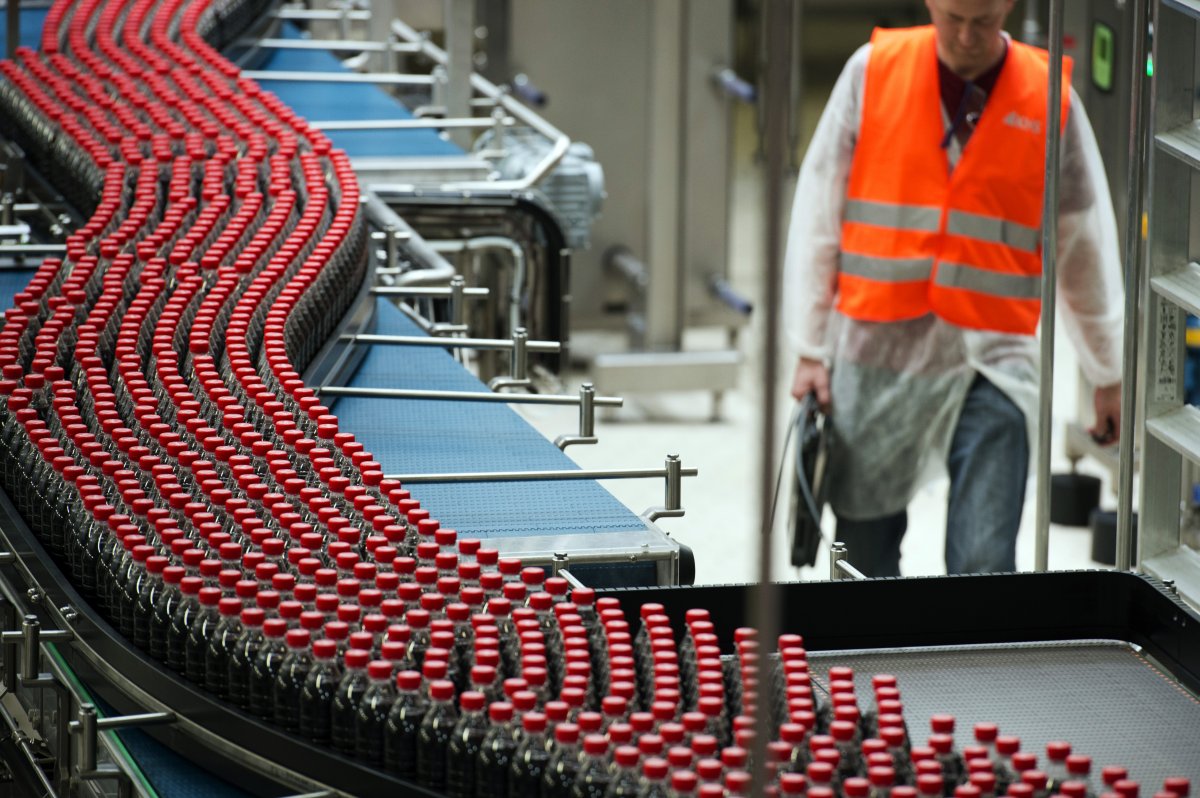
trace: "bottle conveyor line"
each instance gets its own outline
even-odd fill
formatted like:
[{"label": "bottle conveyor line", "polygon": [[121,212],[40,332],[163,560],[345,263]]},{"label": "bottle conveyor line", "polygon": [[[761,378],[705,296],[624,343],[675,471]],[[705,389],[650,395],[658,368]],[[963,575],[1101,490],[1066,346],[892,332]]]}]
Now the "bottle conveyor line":
[{"label": "bottle conveyor line", "polygon": [[[359,305],[376,265],[368,210],[348,154],[219,53],[271,12],[260,0],[59,0],[48,10],[39,45],[0,65],[0,119],[32,167],[86,216],[57,257],[45,258],[18,292],[0,327],[0,641],[10,733],[0,743],[28,792],[86,795],[98,783],[147,794],[230,793],[221,783],[195,784],[189,766],[222,775],[250,794],[437,795],[472,765],[483,785],[503,779],[518,793],[536,791],[549,756],[537,737],[552,720],[563,746],[584,731],[583,784],[638,778],[634,766],[686,793],[712,777],[699,795],[749,795],[753,754],[782,793],[835,798],[833,773],[849,795],[865,794],[867,764],[901,796],[982,798],[1005,772],[1026,798],[1047,787],[1039,756],[1065,757],[1054,736],[1072,738],[1085,763],[1125,765],[1106,789],[1127,798],[1160,783],[1183,798],[1200,729],[1200,618],[1151,580],[1127,574],[1018,575],[783,586],[785,634],[767,641],[746,626],[746,588],[621,588],[599,594],[497,551],[529,528],[505,508],[497,486],[405,487],[389,474],[458,470],[560,470],[570,467],[554,444],[492,465],[437,438],[485,435],[488,455],[508,454],[529,426],[498,403],[396,401],[390,440],[378,435],[378,400],[346,396],[332,406],[304,376],[362,318],[358,332],[414,336],[425,331],[391,304]],[[375,346],[354,371],[362,387],[487,390],[438,348]],[[651,528],[623,507],[590,505],[556,484],[553,489],[591,537]],[[455,761],[445,725],[458,714],[462,710],[493,715],[479,755]],[[1027,743],[1007,764],[969,741],[999,741],[991,721]],[[400,707],[429,712],[418,734],[404,730]],[[522,505],[560,530],[559,507]],[[1054,785],[1066,796],[1087,794],[1079,779]],[[149,773],[164,750],[171,760],[152,787]],[[521,749],[504,718],[521,713]],[[955,680],[986,672],[987,691]],[[1125,724],[1115,736],[1096,726],[1094,718]],[[677,512],[679,494],[668,484],[665,512]],[[507,751],[525,770],[483,753]],[[140,746],[140,733],[164,747]]]}]

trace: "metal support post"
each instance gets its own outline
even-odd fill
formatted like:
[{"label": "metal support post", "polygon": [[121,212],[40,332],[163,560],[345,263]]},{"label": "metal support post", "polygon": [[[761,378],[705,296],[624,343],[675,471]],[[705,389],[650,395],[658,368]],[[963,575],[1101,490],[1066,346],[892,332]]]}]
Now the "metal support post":
[{"label": "metal support post", "polygon": [[830,556],[830,566],[829,579],[836,582],[842,578],[838,563],[844,560],[847,555],[847,548],[844,542],[836,541],[831,545]]},{"label": "metal support post", "polygon": [[387,268],[398,268],[399,264],[399,242],[397,238],[397,229],[394,225],[389,225],[384,229],[385,255]]},{"label": "metal support post", "polygon": [[665,495],[663,505],[649,508],[641,514],[651,522],[663,517],[682,517],[684,513],[681,502],[682,482],[681,478],[684,474],[679,455],[672,454],[667,456],[665,463],[664,474]]},{"label": "metal support post", "polygon": [[1048,103],[1046,129],[1044,201],[1042,219],[1041,366],[1039,389],[1039,430],[1037,456],[1037,492],[1035,570],[1042,572],[1048,569],[1051,480],[1052,403],[1053,391],[1056,287],[1057,233],[1061,134],[1063,0],[1050,0]]},{"label": "metal support post", "polygon": [[1123,370],[1117,494],[1118,499],[1115,564],[1118,570],[1129,570],[1132,566],[1130,553],[1133,534],[1133,484],[1138,361],[1138,329],[1142,282],[1142,218],[1144,195],[1143,162],[1149,125],[1149,121],[1143,117],[1143,87],[1146,81],[1147,0],[1134,0],[1133,23],[1130,137],[1129,141],[1127,194],[1128,198],[1124,248],[1124,271],[1125,299],[1123,341]]},{"label": "metal support post", "polygon": [[20,630],[5,631],[0,634],[0,642],[7,646],[19,645],[21,649],[18,671],[18,682],[23,687],[49,687],[58,685],[54,678],[41,674],[40,644],[44,642],[67,641],[74,637],[73,633],[67,630],[41,630],[39,621],[35,615],[25,615]]},{"label": "metal support post", "polygon": [[[455,118],[471,116],[470,100],[472,95],[472,75],[474,71],[474,30],[475,0],[444,0],[444,23],[446,39],[447,65],[447,81],[445,98],[446,116]],[[469,149],[472,139],[467,131],[459,130],[451,133],[452,140],[465,149]]]},{"label": "metal support post", "polygon": [[530,349],[530,344],[525,327],[519,327],[513,330],[510,354],[510,375],[494,377],[488,384],[490,389],[494,391],[513,387],[528,388],[531,384],[528,374],[528,353]]},{"label": "metal support post", "polygon": [[15,59],[17,50],[20,44],[20,5],[19,0],[8,0],[6,7],[6,23],[7,29],[6,54],[8,59]]},{"label": "metal support post", "polygon": [[167,724],[175,722],[177,716],[172,712],[161,712],[99,718],[95,706],[89,703],[82,703],[79,709],[77,720],[71,722],[69,726],[70,732],[79,738],[78,775],[82,779],[112,778],[121,771],[97,770],[98,733],[102,731]]},{"label": "metal support post", "polygon": [[831,545],[830,568],[830,581],[836,581],[848,579],[859,580],[869,578],[848,561],[848,548],[844,542],[836,541]]},{"label": "metal support post", "polygon": [[558,436],[553,443],[561,450],[565,450],[567,446],[579,444],[594,444],[599,441],[595,433],[595,393],[594,386],[590,383],[585,383],[580,387],[579,404],[579,429],[577,435],[566,434]]},{"label": "metal support post", "polygon": [[451,279],[448,306],[450,324],[454,326],[465,326],[465,307],[464,298],[468,295],[468,291],[475,292],[482,292],[482,296],[486,296],[491,292],[486,288],[466,289],[465,280],[461,275],[456,275]]},{"label": "metal support post", "polygon": [[[763,645],[771,646],[777,638],[780,615],[780,596],[772,581],[772,525],[774,497],[772,488],[777,434],[776,421],[779,347],[778,340],[785,204],[783,184],[787,158],[787,113],[790,82],[792,18],[800,4],[784,0],[767,0],[764,6],[767,28],[765,47],[767,58],[764,80],[763,100],[767,106],[764,139],[766,160],[764,202],[764,295],[767,301],[762,343],[762,402],[758,469],[759,487],[758,584],[753,593],[753,620]],[[756,764],[753,770],[753,792],[763,794],[767,785],[767,742],[770,738],[770,702],[760,701],[754,713],[756,735],[750,755]]]},{"label": "metal support post", "polygon": [[41,673],[40,662],[40,624],[35,616],[26,615],[22,623],[22,635],[21,667],[20,678],[22,683],[39,678]]}]

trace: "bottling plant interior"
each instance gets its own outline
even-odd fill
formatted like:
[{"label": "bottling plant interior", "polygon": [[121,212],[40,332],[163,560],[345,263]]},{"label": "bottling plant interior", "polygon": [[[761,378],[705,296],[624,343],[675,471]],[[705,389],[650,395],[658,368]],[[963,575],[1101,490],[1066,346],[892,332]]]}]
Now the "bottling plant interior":
[{"label": "bottling plant interior", "polygon": [[[1188,798],[1200,775],[1200,364],[1197,88],[1197,0],[610,0],[33,0],[7,0],[0,96],[0,796],[277,796],[985,798]],[[996,392],[980,419],[1013,409],[1020,442],[979,462],[1021,461],[1013,499],[971,506],[962,532],[963,422],[981,384]],[[875,429],[853,425],[898,357],[890,339],[921,325],[970,365],[964,381],[901,382]],[[912,486],[892,550],[860,528],[898,483]],[[1011,517],[1008,559],[982,566],[958,553],[997,516]],[[827,338],[864,349],[861,362],[805,346],[836,316]],[[903,419],[934,418],[918,446],[890,437]],[[937,357],[893,371],[920,378],[936,372]],[[949,399],[950,416],[901,410]],[[852,480],[855,458],[883,476]]]}]

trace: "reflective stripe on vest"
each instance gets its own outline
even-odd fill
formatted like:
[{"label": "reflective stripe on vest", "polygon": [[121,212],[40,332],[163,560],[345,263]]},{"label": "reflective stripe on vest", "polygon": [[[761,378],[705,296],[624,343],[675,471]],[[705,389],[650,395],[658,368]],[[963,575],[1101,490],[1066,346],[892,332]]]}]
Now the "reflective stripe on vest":
[{"label": "reflective stripe on vest", "polygon": [[943,287],[960,288],[1011,299],[1040,299],[1041,295],[1042,280],[1040,276],[1026,276],[996,272],[968,265],[944,262],[938,264],[935,283]]},{"label": "reflective stripe on vest", "polygon": [[862,256],[851,253],[843,253],[840,262],[840,269],[842,273],[886,283],[921,281],[928,280],[933,270],[933,258],[906,259],[902,258],[882,258]]},{"label": "reflective stripe on vest", "polygon": [[1009,246],[1022,251],[1037,254],[1039,250],[1041,233],[1040,229],[1026,226],[1013,221],[962,211],[953,210],[948,213],[947,230],[949,234],[962,236],[986,242]]},{"label": "reflective stripe on vest", "polygon": [[[871,322],[904,321],[932,313],[950,323],[972,329],[1021,334],[1036,333],[1041,293],[1041,220],[1048,68],[1046,52],[1011,41],[1005,63],[966,148],[952,169],[940,144],[944,136],[944,116],[940,98],[935,33],[931,26],[875,31],[864,79],[861,118],[843,206],[837,306],[848,317]],[[1062,124],[1069,110],[1071,63],[1064,59]]]},{"label": "reflective stripe on vest", "polygon": [[844,213],[844,221],[855,222],[903,230],[934,232],[939,230],[941,215],[941,208],[937,207],[895,204],[856,199],[846,201]]}]

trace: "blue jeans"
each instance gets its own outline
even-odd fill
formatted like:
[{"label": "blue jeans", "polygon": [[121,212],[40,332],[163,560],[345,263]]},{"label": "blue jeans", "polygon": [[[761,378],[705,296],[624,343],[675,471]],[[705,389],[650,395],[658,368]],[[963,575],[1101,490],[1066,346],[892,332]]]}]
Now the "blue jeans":
[{"label": "blue jeans", "polygon": [[[947,464],[950,477],[945,555],[948,573],[1012,572],[1016,569],[1015,550],[1027,480],[1029,449],[1025,418],[1019,407],[982,375],[977,375],[967,395],[951,441]],[[906,510],[890,516],[866,520],[837,519],[836,539],[847,544],[849,562],[870,577],[899,576],[900,545],[907,528]]]}]

